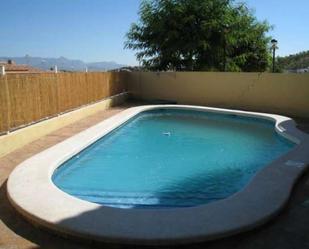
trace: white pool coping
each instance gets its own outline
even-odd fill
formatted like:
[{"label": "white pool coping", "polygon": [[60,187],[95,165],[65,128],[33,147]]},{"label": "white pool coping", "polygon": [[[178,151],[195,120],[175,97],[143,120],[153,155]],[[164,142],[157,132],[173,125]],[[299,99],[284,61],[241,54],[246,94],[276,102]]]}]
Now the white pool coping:
[{"label": "white pool coping", "polygon": [[[71,235],[93,240],[109,242],[137,244],[153,244],[151,245],[186,243],[210,240],[235,234],[252,229],[264,223],[277,214],[284,206],[288,200],[294,185],[297,180],[309,166],[309,136],[297,129],[293,120],[287,117],[271,114],[205,107],[182,105],[147,105],[127,109],[37,154],[18,165],[11,174],[7,183],[7,194],[12,205],[26,218],[37,225],[48,228],[65,235]],[[228,198],[208,204],[193,207],[161,209],[124,209],[109,207],[85,201],[72,196],[62,191],[55,186],[51,179],[54,170],[67,160],[94,142],[131,118],[143,111],[163,108],[188,109],[210,112],[233,114],[260,118],[274,121],[276,132],[297,144],[293,149],[259,171],[245,188]]]}]

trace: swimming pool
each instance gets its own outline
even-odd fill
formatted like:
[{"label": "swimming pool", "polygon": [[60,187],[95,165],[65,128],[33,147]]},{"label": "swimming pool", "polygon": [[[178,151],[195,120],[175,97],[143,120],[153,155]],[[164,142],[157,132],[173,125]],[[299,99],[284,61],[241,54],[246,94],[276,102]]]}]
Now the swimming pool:
[{"label": "swimming pool", "polygon": [[274,128],[274,122],[265,120],[228,114],[217,114],[191,110],[160,109],[143,112],[128,121],[123,125],[73,157],[58,168],[53,175],[53,182],[62,190],[76,197],[89,201],[109,206],[127,208],[150,208],[185,207],[199,205],[208,203],[226,198],[239,191],[247,184],[257,171],[281,155],[293,148],[295,144],[277,134]]},{"label": "swimming pool", "polygon": [[[309,136],[297,129],[293,120],[287,117],[277,115],[197,106],[175,105],[154,105],[130,108],[79,133],[26,160],[14,169],[7,182],[7,192],[9,200],[18,212],[37,225],[48,228],[61,234],[77,236],[90,240],[109,242],[154,245],[188,243],[219,238],[250,230],[268,221],[282,209],[288,200],[294,184],[308,167],[309,159]],[[107,198],[109,193],[117,198]],[[96,171],[87,171],[94,167]]]}]

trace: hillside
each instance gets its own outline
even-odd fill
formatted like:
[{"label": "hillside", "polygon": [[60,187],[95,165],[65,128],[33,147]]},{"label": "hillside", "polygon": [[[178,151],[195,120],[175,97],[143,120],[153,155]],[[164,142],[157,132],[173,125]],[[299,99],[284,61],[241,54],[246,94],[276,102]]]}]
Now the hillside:
[{"label": "hillside", "polygon": [[309,50],[307,51],[306,51],[292,55],[287,56],[283,57],[278,57],[278,67],[282,70],[292,70],[308,68],[309,66]]}]

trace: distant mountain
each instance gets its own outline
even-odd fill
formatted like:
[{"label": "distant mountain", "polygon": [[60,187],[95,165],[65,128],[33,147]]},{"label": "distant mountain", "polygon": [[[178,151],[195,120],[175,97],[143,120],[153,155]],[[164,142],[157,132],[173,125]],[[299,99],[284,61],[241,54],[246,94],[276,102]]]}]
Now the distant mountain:
[{"label": "distant mountain", "polygon": [[45,70],[49,70],[57,64],[58,70],[73,71],[85,71],[86,68],[88,68],[88,71],[105,71],[112,70],[126,66],[126,65],[115,63],[117,62],[111,62],[107,61],[99,62],[86,63],[80,60],[74,60],[68,59],[64,57],[55,58],[33,57],[27,55],[23,57],[0,57],[0,61],[12,60],[18,64],[27,64],[32,66],[38,68]]},{"label": "distant mountain", "polygon": [[88,70],[91,71],[101,71],[102,69],[105,70],[112,70],[124,67],[126,65],[122,65],[112,61],[108,61],[106,62],[97,62],[87,63]]},{"label": "distant mountain", "polygon": [[309,68],[309,51],[306,51],[283,57],[278,57],[278,66],[281,70],[286,71],[290,71],[302,69]]}]

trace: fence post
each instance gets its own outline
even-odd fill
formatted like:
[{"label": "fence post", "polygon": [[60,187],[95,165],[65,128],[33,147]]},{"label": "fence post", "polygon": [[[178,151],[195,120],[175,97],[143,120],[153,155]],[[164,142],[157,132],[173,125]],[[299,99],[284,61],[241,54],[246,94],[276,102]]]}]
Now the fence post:
[{"label": "fence post", "polygon": [[0,65],[0,75],[4,75],[3,76],[6,74],[5,70],[5,66],[4,65]]}]

